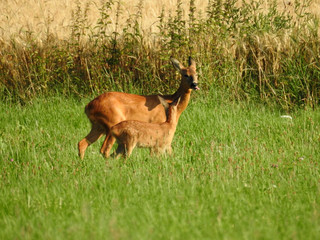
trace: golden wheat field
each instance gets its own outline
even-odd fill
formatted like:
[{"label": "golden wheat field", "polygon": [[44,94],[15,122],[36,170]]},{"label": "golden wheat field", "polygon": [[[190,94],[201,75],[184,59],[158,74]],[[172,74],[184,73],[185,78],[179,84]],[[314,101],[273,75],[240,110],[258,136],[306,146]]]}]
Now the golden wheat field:
[{"label": "golden wheat field", "polygon": [[[88,0],[84,1],[68,0],[1,0],[0,17],[0,40],[5,41],[11,38],[18,39],[22,38],[27,33],[33,32],[36,38],[42,38],[48,34],[52,34],[60,39],[66,39],[70,34],[70,27],[73,15],[76,10],[76,7],[80,5],[83,12],[86,11],[88,23],[95,24],[99,16],[99,9],[104,1],[102,0]],[[142,15],[141,25],[144,31],[148,32],[152,32],[157,30],[156,24],[163,8],[167,17],[170,14],[174,15],[178,0],[161,0],[157,1],[151,0],[124,0],[120,1],[121,15],[119,21],[120,25],[125,23],[127,16],[135,13],[141,9]],[[278,0],[278,8],[284,11],[293,11],[296,2],[304,2],[299,0]],[[320,14],[320,0],[311,0],[310,11],[315,14]],[[208,1],[195,0],[195,4],[197,8],[197,12],[204,14]],[[116,19],[115,12],[115,8],[110,15],[111,22],[109,32],[114,31]],[[181,0],[184,11],[185,10],[184,14],[188,14],[189,0]],[[262,3],[267,7],[269,0]],[[142,2],[142,8],[137,5]],[[114,3],[114,8],[117,6]]]},{"label": "golden wheat field", "polygon": [[[48,31],[63,39],[70,35],[70,26],[72,19],[72,12],[76,9],[78,1],[73,0],[13,0],[15,1],[7,0],[2,2],[0,10],[0,35],[2,39],[6,39],[10,36],[18,37],[19,35],[29,31],[35,32],[40,37],[48,33]],[[163,6],[166,12],[174,11],[177,1],[175,0],[162,0],[158,1],[150,0],[144,0],[143,3],[142,13],[143,17],[142,22],[143,29],[148,29],[153,28],[161,11]],[[99,8],[103,1],[99,0],[89,0],[85,1],[81,1],[81,9],[88,9],[87,15],[89,23],[95,23],[99,16]],[[137,12],[139,0],[127,0],[125,1],[120,1],[121,12],[122,14],[120,21],[123,25],[127,17],[124,17]],[[204,9],[208,1],[197,0],[196,3],[199,9]],[[116,17],[115,15],[116,9],[113,10],[114,14],[111,13],[111,19],[114,23]],[[188,1],[183,1],[186,8]],[[114,24],[110,24],[114,28]]]}]

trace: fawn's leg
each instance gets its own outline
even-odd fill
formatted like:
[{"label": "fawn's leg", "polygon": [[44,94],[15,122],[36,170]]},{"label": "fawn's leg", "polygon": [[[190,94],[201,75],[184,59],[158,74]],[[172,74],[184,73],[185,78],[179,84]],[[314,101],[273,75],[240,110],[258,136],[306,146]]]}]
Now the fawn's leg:
[{"label": "fawn's leg", "polygon": [[132,143],[126,146],[126,150],[125,153],[127,159],[131,154],[136,145],[136,143]]},{"label": "fawn's leg", "polygon": [[123,143],[118,142],[118,146],[116,150],[115,157],[116,158],[118,158],[124,155],[125,155],[125,147]]},{"label": "fawn's leg", "polygon": [[166,151],[168,155],[172,155],[172,149],[171,145],[167,147]]}]

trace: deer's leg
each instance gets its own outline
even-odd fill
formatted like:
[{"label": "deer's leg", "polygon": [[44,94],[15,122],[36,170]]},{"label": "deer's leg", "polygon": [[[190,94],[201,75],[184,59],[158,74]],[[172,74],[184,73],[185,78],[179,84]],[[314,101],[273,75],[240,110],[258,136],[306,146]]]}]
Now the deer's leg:
[{"label": "deer's leg", "polygon": [[150,155],[153,156],[158,156],[165,153],[167,149],[165,146],[159,145],[161,146],[155,146],[150,149]]},{"label": "deer's leg", "polygon": [[168,153],[168,155],[171,155],[172,154],[172,150],[171,146],[167,148],[165,147],[155,147],[150,149],[150,155],[153,156],[158,156]]},{"label": "deer's leg", "polygon": [[172,155],[172,149],[171,145],[167,147],[166,152],[169,154],[167,155]]},{"label": "deer's leg", "polygon": [[116,154],[115,157],[118,158],[125,154],[125,147],[123,143],[118,142],[118,146],[116,150]]},{"label": "deer's leg", "polygon": [[108,132],[107,130],[105,139],[101,147],[100,152],[102,154],[104,154],[106,150],[108,138],[109,138],[109,130]]},{"label": "deer's leg", "polygon": [[125,157],[128,158],[131,154],[136,145],[136,143],[134,142],[129,143],[131,144],[127,144],[126,148],[125,151],[126,149],[125,153]]},{"label": "deer's leg", "polygon": [[107,159],[110,155],[110,152],[116,140],[114,136],[113,137],[111,133],[110,132],[109,130],[108,132],[102,146],[100,151],[102,155],[103,154]]},{"label": "deer's leg", "polygon": [[110,152],[112,148],[114,143],[116,140],[112,135],[110,132],[109,128],[107,131],[106,129],[106,137],[103,143],[100,151],[106,158],[110,156]]},{"label": "deer's leg", "polygon": [[84,155],[87,147],[99,139],[103,134],[105,130],[100,126],[96,124],[93,124],[90,133],[78,143],[78,148],[79,156],[82,160],[84,157]]},{"label": "deer's leg", "polygon": [[125,118],[123,117],[116,119],[118,120],[111,123],[104,121],[104,125],[106,130],[106,135],[105,139],[103,143],[100,151],[106,158],[110,156],[110,152],[116,140],[116,138],[112,135],[110,130],[112,126],[121,121],[125,120]]},{"label": "deer's leg", "polygon": [[157,149],[156,147],[151,147],[150,150],[150,156],[154,157],[152,156],[157,155],[158,150]]}]

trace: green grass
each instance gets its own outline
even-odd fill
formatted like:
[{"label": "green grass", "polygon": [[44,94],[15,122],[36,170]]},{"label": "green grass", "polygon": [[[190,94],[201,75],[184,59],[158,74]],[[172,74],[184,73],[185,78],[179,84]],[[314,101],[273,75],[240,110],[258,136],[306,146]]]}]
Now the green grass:
[{"label": "green grass", "polygon": [[320,109],[296,110],[290,113],[292,120],[281,118],[282,112],[262,105],[228,102],[217,96],[203,97],[200,92],[194,94],[189,106],[181,117],[173,143],[174,154],[170,157],[150,158],[148,150],[136,149],[128,160],[105,159],[98,153],[103,139],[88,148],[83,162],[77,158],[77,144],[90,130],[89,122],[83,112],[84,106],[90,99],[78,100],[60,97],[36,100],[23,107],[8,103],[0,103],[0,239],[226,239],[317,239],[320,235],[320,177],[319,173],[320,145]]}]

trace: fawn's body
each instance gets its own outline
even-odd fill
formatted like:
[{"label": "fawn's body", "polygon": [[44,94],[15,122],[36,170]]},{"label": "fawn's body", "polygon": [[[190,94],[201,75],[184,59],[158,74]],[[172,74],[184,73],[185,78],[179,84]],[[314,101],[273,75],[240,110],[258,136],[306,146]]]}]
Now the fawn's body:
[{"label": "fawn's body", "polygon": [[168,108],[166,101],[159,96],[161,102],[167,111],[167,120],[164,122],[159,124],[157,123],[148,123],[139,121],[131,120],[121,122],[110,129],[112,136],[116,138],[118,145],[117,156],[124,155],[129,157],[135,147],[150,148],[152,153],[162,153],[166,152],[170,154],[172,153],[171,144],[176,130],[177,122],[178,122],[177,115],[177,103],[180,101],[177,99],[172,102]]},{"label": "fawn's body", "polygon": [[[90,102],[85,108],[85,112],[92,125],[90,133],[78,143],[79,156],[83,159],[86,148],[100,138],[105,133],[106,137],[101,148],[101,153],[108,157],[111,149],[116,139],[110,134],[111,127],[125,120],[138,120],[144,122],[161,123],[165,121],[166,117],[157,95],[144,96],[118,92],[108,92],[99,96]],[[197,90],[198,88],[197,83],[196,64],[194,60],[189,57],[189,67],[186,68],[175,59],[171,59],[173,66],[181,73],[181,81],[180,86],[174,94],[161,96],[167,101],[171,102],[179,96],[181,96],[180,102],[177,108],[177,114],[176,118],[178,119],[187,106],[189,101],[192,89]]]}]

